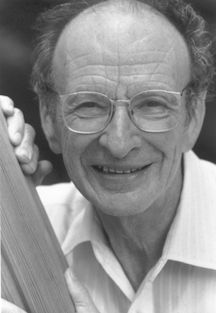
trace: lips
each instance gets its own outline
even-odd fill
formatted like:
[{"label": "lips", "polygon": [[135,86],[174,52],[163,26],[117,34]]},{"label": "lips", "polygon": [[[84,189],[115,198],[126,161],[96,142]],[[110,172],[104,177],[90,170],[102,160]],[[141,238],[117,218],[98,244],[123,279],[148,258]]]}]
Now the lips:
[{"label": "lips", "polygon": [[123,175],[135,173],[140,171],[147,167],[148,165],[140,167],[134,167],[128,168],[130,167],[123,169],[121,168],[108,166],[94,165],[93,168],[97,171],[104,174],[121,175]]},{"label": "lips", "polygon": [[107,163],[103,164],[101,163],[95,164],[91,164],[91,169],[93,169],[89,172],[91,183],[95,186],[93,187],[97,186],[101,192],[105,190],[112,193],[111,194],[133,192],[131,191],[139,190],[140,186],[143,184],[143,180],[147,180],[151,172],[152,171],[148,169],[152,167],[152,163],[150,163],[143,165],[140,164],[134,165],[135,161],[133,164],[125,164],[118,162],[120,163]]}]

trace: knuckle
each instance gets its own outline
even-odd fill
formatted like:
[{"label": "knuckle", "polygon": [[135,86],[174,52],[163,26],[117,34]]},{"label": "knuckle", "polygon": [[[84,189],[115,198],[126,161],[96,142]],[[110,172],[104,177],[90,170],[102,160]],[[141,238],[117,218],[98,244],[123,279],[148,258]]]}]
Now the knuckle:
[{"label": "knuckle", "polygon": [[14,149],[15,155],[20,163],[26,164],[30,162],[29,156],[26,149],[23,148],[19,146]]},{"label": "knuckle", "polygon": [[36,162],[33,162],[30,164],[30,168],[32,172],[31,171],[32,174],[36,172],[38,165]]},{"label": "knuckle", "polygon": [[36,164],[35,164],[32,162],[27,164],[23,164],[21,165],[23,172],[24,172],[28,174],[34,174],[36,170]]},{"label": "knuckle", "polygon": [[29,135],[30,136],[33,138],[34,138],[36,134],[35,130],[30,124],[26,123],[25,126],[26,131]]},{"label": "knuckle", "polygon": [[23,116],[23,114],[21,110],[20,109],[16,107],[17,108],[14,108],[15,115],[16,114],[22,116]]},{"label": "knuckle", "polygon": [[4,95],[0,95],[0,102],[3,103],[3,102],[13,106],[14,104],[13,100],[9,97]]},{"label": "knuckle", "polygon": [[30,166],[33,172],[33,173],[37,170],[38,166],[38,158],[34,159],[34,157],[30,163]]},{"label": "knuckle", "polygon": [[22,111],[18,108],[14,108],[14,115],[16,119],[19,124],[19,126],[21,126],[24,131],[24,122],[25,124],[24,120],[24,116]]}]

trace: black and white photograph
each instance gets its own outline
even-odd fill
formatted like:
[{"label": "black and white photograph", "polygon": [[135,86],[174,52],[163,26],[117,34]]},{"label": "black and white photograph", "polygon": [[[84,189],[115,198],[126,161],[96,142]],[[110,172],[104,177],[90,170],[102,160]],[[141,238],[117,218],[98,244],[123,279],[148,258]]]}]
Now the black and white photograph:
[{"label": "black and white photograph", "polygon": [[1,219],[1,313],[216,313],[216,0],[0,0],[0,197]]}]

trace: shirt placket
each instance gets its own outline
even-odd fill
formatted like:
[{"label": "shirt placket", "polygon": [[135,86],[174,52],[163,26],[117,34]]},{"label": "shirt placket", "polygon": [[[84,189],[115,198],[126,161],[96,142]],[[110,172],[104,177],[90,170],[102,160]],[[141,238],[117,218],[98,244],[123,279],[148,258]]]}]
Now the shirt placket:
[{"label": "shirt placket", "polygon": [[145,278],[141,284],[136,294],[133,302],[128,312],[129,313],[156,313],[155,311],[154,298],[154,286],[155,280],[159,273],[161,272],[167,261],[167,259],[163,257],[161,257],[156,264],[150,271]]}]

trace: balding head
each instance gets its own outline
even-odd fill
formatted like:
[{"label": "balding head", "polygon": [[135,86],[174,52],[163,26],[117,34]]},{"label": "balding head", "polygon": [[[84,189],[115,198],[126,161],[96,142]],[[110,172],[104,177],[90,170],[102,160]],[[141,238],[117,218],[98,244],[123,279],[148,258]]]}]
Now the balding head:
[{"label": "balding head", "polygon": [[[72,92],[89,88],[90,83],[94,84],[95,80],[94,75],[100,76],[100,82],[105,84],[106,79],[116,81],[115,94],[118,87],[125,90],[125,96],[134,92],[126,88],[128,83],[130,85],[137,75],[143,76],[142,84],[147,86],[152,81],[156,82],[166,89],[177,91],[184,88],[185,81],[189,83],[190,77],[190,59],[188,49],[183,37],[173,25],[160,13],[145,4],[128,1],[124,1],[124,6],[122,1],[108,1],[86,10],[69,23],[63,31],[59,39],[55,49],[53,61],[53,76],[58,92],[63,93]],[[167,75],[167,69],[170,69],[170,76]],[[141,91],[138,88],[135,92]],[[87,73],[88,77],[84,78]],[[95,86],[96,89],[101,87]],[[76,79],[78,75],[80,79]],[[75,78],[76,82],[72,79]]]},{"label": "balding head", "polygon": [[[95,0],[81,1],[71,0],[70,3],[58,6],[42,15],[38,22],[37,26],[41,35],[38,46],[35,51],[36,61],[33,70],[32,79],[35,91],[38,93],[41,105],[47,106],[50,111],[55,111],[54,98],[55,95],[52,93],[53,85],[52,68],[53,54],[60,36],[67,25],[71,23],[71,20],[75,19],[81,14],[88,14],[88,10],[94,11],[94,5],[97,4],[97,12],[106,11],[105,8],[108,4],[111,8],[105,13],[107,18],[101,21],[98,20],[98,31],[109,22],[108,15],[112,15],[111,7],[119,8],[119,13],[125,13],[124,17],[126,22],[126,16],[134,12],[135,17],[142,16],[145,2],[158,11],[158,15],[162,14],[168,18],[172,24],[176,26],[182,34],[188,46],[191,57],[191,92],[197,94],[207,86],[213,74],[213,65],[212,57],[209,53],[210,44],[204,26],[203,20],[195,13],[190,5],[186,5],[183,0],[171,1],[173,0],[159,0],[153,1],[149,0],[131,1],[125,0],[107,1]],[[126,34],[127,40],[131,37],[132,41],[134,35],[132,30],[129,26]],[[96,35],[91,32],[88,37],[92,38]],[[81,47],[84,42],[77,38]],[[139,35],[138,28],[135,33]],[[83,30],[86,23],[84,21]],[[113,27],[119,24],[118,23],[113,25]],[[156,18],[156,10],[154,15]],[[153,19],[151,23],[153,26]]]}]

